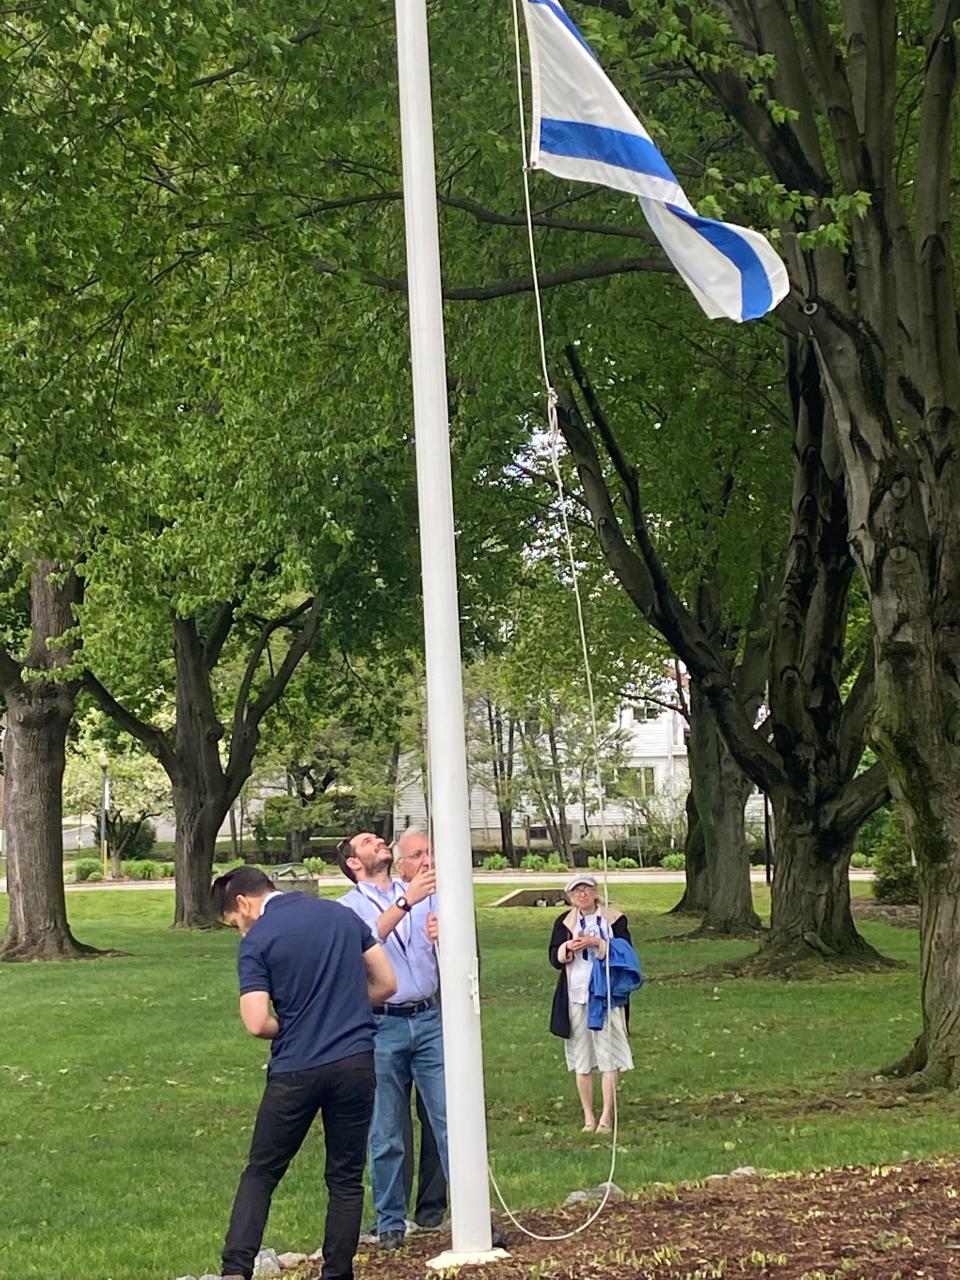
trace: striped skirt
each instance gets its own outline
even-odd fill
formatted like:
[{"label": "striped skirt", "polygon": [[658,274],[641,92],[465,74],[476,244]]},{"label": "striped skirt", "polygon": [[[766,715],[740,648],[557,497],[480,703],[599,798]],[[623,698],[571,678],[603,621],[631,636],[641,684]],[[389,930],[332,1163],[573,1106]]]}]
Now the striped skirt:
[{"label": "striped skirt", "polygon": [[568,1070],[580,1074],[628,1070],[633,1069],[633,1060],[626,1031],[625,1010],[621,1007],[610,1010],[603,1029],[592,1032],[587,1025],[587,1004],[571,1003],[569,1007],[570,1013],[571,1035],[565,1042],[566,1061]]}]

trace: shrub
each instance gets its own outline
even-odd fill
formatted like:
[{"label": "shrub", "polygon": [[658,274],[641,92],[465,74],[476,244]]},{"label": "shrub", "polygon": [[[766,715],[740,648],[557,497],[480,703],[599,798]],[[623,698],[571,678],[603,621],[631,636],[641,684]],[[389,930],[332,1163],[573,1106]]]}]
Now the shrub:
[{"label": "shrub", "polygon": [[78,883],[102,878],[101,863],[96,859],[85,858],[87,859],[78,859],[75,865],[75,879]]},{"label": "shrub", "polygon": [[520,869],[528,871],[540,871],[544,869],[546,865],[546,861],[541,855],[532,853],[524,856],[520,862]]},{"label": "shrub", "polygon": [[321,875],[330,870],[330,866],[323,858],[317,857],[305,857],[302,864],[311,875]]},{"label": "shrub", "polygon": [[867,854],[860,852],[855,852],[851,858],[851,866],[859,869],[871,867],[872,861]]},{"label": "shrub", "polygon": [[917,869],[912,865],[910,851],[900,816],[896,810],[891,810],[889,820],[875,842],[873,864],[874,875],[873,894],[877,901],[896,905],[917,904],[919,900]]},{"label": "shrub", "polygon": [[673,852],[665,855],[662,859],[661,865],[664,869],[673,870],[683,870],[685,867],[685,855],[681,852]]},{"label": "shrub", "polygon": [[600,869],[602,865],[602,857],[595,855],[589,855],[587,859],[587,864],[588,868],[596,870]]},{"label": "shrub", "polygon": [[549,854],[545,862],[545,869],[552,871],[566,871],[569,865],[563,860],[559,854],[554,851]]},{"label": "shrub", "polygon": [[95,869],[88,874],[85,878],[87,882],[95,882],[102,881],[103,877],[99,864]]},{"label": "shrub", "polygon": [[156,862],[151,860],[138,859],[121,862],[121,868],[122,874],[134,880],[147,881],[159,879],[166,869]]},{"label": "shrub", "polygon": [[136,834],[128,842],[123,852],[127,859],[145,859],[153,850],[156,843],[156,830],[154,824],[146,819],[140,826]]},{"label": "shrub", "polygon": [[619,859],[616,864],[619,869],[626,869],[630,870],[639,868],[639,863],[634,857],[624,857]]},{"label": "shrub", "polygon": [[483,859],[482,866],[483,870],[490,871],[500,871],[508,868],[509,864],[508,859],[501,854],[489,854]]}]

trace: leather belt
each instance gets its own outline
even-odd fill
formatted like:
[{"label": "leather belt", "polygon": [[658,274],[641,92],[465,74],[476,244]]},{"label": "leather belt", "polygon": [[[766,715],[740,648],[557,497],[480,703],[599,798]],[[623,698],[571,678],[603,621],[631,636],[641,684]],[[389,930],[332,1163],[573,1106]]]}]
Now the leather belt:
[{"label": "leather belt", "polygon": [[416,1002],[390,1003],[384,1005],[372,1006],[372,1012],[376,1015],[382,1015],[404,1017],[411,1017],[426,1011],[436,1006],[439,1002],[437,996]]}]

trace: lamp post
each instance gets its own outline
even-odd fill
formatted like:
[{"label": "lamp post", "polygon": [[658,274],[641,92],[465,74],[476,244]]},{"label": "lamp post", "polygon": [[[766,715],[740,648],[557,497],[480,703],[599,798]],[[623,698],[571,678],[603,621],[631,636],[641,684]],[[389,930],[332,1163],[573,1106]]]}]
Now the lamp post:
[{"label": "lamp post", "polygon": [[100,819],[100,847],[103,877],[106,878],[108,873],[107,822],[110,800],[110,781],[107,755],[105,751],[101,751],[98,757],[102,775]]}]

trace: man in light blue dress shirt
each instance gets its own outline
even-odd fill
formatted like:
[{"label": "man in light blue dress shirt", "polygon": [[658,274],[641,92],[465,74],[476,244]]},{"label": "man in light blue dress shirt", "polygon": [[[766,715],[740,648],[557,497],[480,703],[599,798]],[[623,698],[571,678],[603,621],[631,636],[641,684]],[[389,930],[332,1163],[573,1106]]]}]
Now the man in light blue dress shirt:
[{"label": "man in light blue dress shirt", "polygon": [[429,1116],[445,1177],[448,1173],[442,1029],[438,992],[439,976],[435,947],[437,928],[434,893],[436,877],[431,865],[425,865],[406,886],[391,876],[392,853],[381,837],[364,831],[343,842],[337,852],[341,870],[356,886],[340,900],[366,922],[387,953],[398,979],[397,993],[385,1004],[373,1008],[376,1025],[374,1044],[377,1085],[370,1139],[371,1181],[381,1249],[399,1249],[404,1243],[406,1208],[403,1173],[405,1147],[403,1113],[409,1114],[411,1080],[417,1087]]}]

